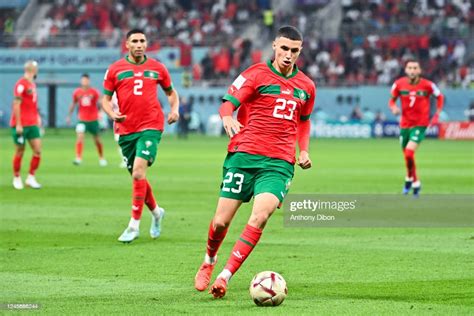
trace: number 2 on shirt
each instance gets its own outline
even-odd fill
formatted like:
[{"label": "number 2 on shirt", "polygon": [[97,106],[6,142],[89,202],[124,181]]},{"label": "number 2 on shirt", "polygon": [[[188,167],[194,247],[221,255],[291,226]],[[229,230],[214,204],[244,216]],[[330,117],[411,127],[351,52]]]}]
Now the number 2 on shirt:
[{"label": "number 2 on shirt", "polygon": [[140,90],[143,88],[143,80],[139,79],[136,79],[134,82],[134,86],[133,91],[134,95],[142,95],[143,93],[144,92]]},{"label": "number 2 on shirt", "polygon": [[[282,118],[288,120],[292,120],[294,111],[295,111],[297,104],[296,102],[292,100],[288,100],[281,98],[280,98],[276,100],[276,104],[273,112],[273,116],[277,118]],[[286,114],[287,104],[289,107],[289,114]]]}]

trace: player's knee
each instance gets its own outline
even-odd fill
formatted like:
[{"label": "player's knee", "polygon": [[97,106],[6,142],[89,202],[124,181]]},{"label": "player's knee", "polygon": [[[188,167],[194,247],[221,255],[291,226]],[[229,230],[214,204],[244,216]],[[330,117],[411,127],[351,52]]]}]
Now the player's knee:
[{"label": "player's knee", "polygon": [[222,231],[228,228],[231,222],[223,218],[217,217],[215,217],[213,221],[213,225],[215,230],[218,231]]},{"label": "player's knee", "polygon": [[140,180],[145,179],[145,172],[143,170],[139,169],[135,170],[133,170],[132,173],[132,178],[135,180]]},{"label": "player's knee", "polygon": [[22,147],[17,147],[16,151],[16,155],[19,156],[23,156],[23,155],[25,151],[25,150],[24,146],[20,146]]}]

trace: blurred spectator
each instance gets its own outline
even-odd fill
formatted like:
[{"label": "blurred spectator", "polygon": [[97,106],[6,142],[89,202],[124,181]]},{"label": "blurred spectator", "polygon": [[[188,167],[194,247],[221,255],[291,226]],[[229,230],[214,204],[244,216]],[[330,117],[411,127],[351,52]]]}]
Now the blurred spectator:
[{"label": "blurred spectator", "polygon": [[353,109],[349,117],[350,121],[353,121],[358,122],[362,120],[363,116],[363,114],[360,108],[360,106],[356,105]]},{"label": "blurred spectator", "polygon": [[378,110],[375,115],[374,122],[377,123],[382,123],[386,120],[386,116],[385,115],[382,111]]}]

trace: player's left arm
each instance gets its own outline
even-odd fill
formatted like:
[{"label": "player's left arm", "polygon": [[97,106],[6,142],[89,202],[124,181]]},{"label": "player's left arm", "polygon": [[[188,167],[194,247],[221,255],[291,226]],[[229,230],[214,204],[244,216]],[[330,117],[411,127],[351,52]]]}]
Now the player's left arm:
[{"label": "player's left arm", "polygon": [[431,125],[437,124],[439,120],[439,116],[442,111],[444,104],[444,96],[436,85],[437,84],[432,83],[431,85],[432,95],[436,97],[437,99],[437,108],[435,113],[430,122],[430,126]]},{"label": "player's left arm", "polygon": [[309,156],[309,144],[310,138],[311,122],[310,117],[313,110],[315,101],[316,90],[314,87],[310,92],[310,98],[306,102],[302,109],[298,125],[297,135],[299,150],[298,165],[303,169],[308,169],[312,167],[312,162]]},{"label": "player's left arm", "polygon": [[174,88],[172,83],[170,74],[165,66],[160,64],[159,67],[159,73],[161,74],[160,78],[158,82],[164,91],[167,97],[168,101],[170,105],[170,112],[167,117],[168,124],[173,124],[179,120],[179,97],[178,93]]},{"label": "player's left arm", "polygon": [[166,94],[170,105],[171,110],[169,114],[168,115],[167,120],[168,124],[172,124],[178,121],[179,119],[179,97],[178,92],[174,89],[169,90],[171,91],[165,91]]}]

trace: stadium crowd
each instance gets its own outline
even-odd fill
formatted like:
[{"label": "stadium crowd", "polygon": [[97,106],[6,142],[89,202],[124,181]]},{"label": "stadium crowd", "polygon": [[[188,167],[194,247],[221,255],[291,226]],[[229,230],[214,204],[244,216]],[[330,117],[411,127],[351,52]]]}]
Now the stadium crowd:
[{"label": "stadium crowd", "polygon": [[[373,84],[387,85],[402,74],[404,61],[413,56],[421,61],[425,76],[434,80],[442,87],[447,86],[473,87],[474,83],[474,56],[469,51],[469,36],[474,24],[474,14],[469,0],[365,0],[342,0],[342,18],[338,39],[324,39],[311,22],[310,11],[297,6],[294,13],[272,12],[270,0],[247,1],[243,0],[158,1],[146,0],[55,0],[34,40],[25,40],[18,44],[23,47],[46,47],[68,39],[71,31],[79,35],[76,45],[80,47],[115,47],[123,45],[123,32],[134,27],[143,28],[152,40],[150,50],[157,49],[161,46],[181,46],[183,51],[191,50],[193,46],[207,46],[211,49],[202,61],[185,61],[180,64],[190,69],[195,83],[219,85],[266,55],[256,41],[268,40],[265,30],[273,26],[288,23],[298,26],[305,35],[305,48],[297,66],[306,71],[319,84],[326,86]],[[243,38],[241,31],[251,23],[260,25],[262,32],[252,39]],[[2,19],[2,33],[12,33],[12,19]]]}]

